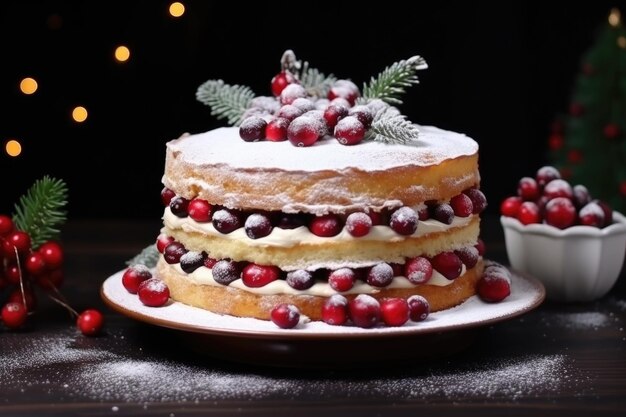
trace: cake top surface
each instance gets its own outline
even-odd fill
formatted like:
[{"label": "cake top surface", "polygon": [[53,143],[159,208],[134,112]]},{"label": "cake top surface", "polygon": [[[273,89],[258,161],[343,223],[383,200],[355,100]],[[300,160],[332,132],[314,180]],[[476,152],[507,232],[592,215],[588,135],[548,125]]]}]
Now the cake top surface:
[{"label": "cake top surface", "polygon": [[324,139],[317,142],[312,146],[304,148],[296,147],[288,142],[271,142],[267,141],[245,142],[239,138],[238,128],[233,127],[215,129],[204,133],[189,135],[168,142],[167,147],[186,162],[196,166],[221,164],[240,169],[271,169],[305,171],[340,170],[350,168],[360,169],[364,171],[378,171],[405,166],[425,166],[436,165],[446,160],[475,154],[478,150],[478,144],[472,139],[464,134],[440,129],[432,126],[419,126],[420,134],[418,140],[407,145],[397,144],[386,144],[374,141],[365,141],[356,146],[344,146],[333,140]]}]

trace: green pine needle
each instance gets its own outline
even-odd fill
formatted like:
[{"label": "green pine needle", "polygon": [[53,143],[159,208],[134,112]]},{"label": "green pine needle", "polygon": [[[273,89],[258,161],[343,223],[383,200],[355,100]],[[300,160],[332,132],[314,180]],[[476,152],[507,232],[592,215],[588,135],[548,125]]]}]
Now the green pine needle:
[{"label": "green pine needle", "polygon": [[246,86],[225,84],[223,80],[208,80],[197,89],[196,96],[197,100],[203,103],[211,108],[211,115],[215,116],[219,119],[226,119],[229,124],[235,126],[239,124],[244,113],[255,95],[251,89]]},{"label": "green pine needle", "polygon": [[367,100],[376,99],[380,99],[390,104],[403,104],[399,96],[405,92],[405,88],[410,86],[419,82],[416,75],[416,71],[428,68],[426,61],[420,56],[416,55],[408,59],[397,62],[388,67],[375,78],[372,77],[369,84],[365,84],[363,88],[363,98]]},{"label": "green pine needle", "polygon": [[159,253],[156,247],[156,244],[153,244],[146,247],[137,255],[131,259],[125,262],[129,266],[140,264],[142,264],[149,268],[154,268],[156,265],[159,257]]},{"label": "green pine needle", "polygon": [[327,76],[315,68],[310,68],[308,62],[304,61],[302,69],[299,73],[298,76],[302,85],[310,95],[320,98],[325,98],[336,80],[336,77],[332,74]]},{"label": "green pine needle", "polygon": [[60,227],[66,220],[66,214],[65,207],[67,203],[68,190],[64,181],[45,176],[43,178],[35,182],[27,192],[20,199],[14,208],[15,212],[12,220],[18,229],[26,232],[30,235],[32,247],[36,248],[47,241],[53,239],[57,239],[60,233]]},{"label": "green pine needle", "polygon": [[388,107],[387,109],[378,113],[378,117],[373,121],[371,126],[367,133],[366,139],[373,140],[388,144],[408,144],[418,139],[419,133],[418,127],[404,116],[391,107]]}]

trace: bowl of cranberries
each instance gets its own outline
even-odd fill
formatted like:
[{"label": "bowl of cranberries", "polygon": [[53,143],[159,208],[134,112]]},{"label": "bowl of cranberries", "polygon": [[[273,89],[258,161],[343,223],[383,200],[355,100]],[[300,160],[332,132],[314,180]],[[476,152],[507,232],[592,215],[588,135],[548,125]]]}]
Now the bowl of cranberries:
[{"label": "bowl of cranberries", "polygon": [[515,269],[532,275],[542,281],[546,289],[546,298],[556,301],[577,302],[593,301],[607,294],[616,282],[622,268],[626,251],[626,218],[603,201],[592,197],[588,189],[582,184],[572,185],[561,176],[558,170],[551,166],[544,166],[537,171],[534,177],[524,177],[519,180],[516,194],[505,198],[500,205],[501,222],[504,232],[506,249],[510,264]]}]

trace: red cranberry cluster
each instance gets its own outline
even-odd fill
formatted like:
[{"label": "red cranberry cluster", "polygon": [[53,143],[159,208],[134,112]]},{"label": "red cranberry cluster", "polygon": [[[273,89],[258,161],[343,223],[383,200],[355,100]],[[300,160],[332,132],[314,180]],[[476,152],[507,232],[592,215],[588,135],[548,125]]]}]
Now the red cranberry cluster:
[{"label": "red cranberry cluster", "polygon": [[289,140],[293,145],[303,147],[310,146],[326,135],[333,135],[342,145],[353,145],[362,141],[371,125],[379,103],[375,102],[367,105],[354,105],[360,94],[359,88],[350,80],[337,80],[329,91],[326,98],[319,99],[311,95],[288,70],[283,70],[272,79],[271,88],[275,97],[258,97],[253,100],[240,125],[239,132],[241,138],[246,141],[268,140],[276,142]]},{"label": "red cranberry cluster", "polygon": [[[64,254],[60,243],[56,241],[47,241],[36,248],[32,247],[30,235],[26,232],[17,229],[9,216],[0,215],[0,290],[8,290],[8,296],[1,310],[0,315],[5,326],[10,329],[16,329],[22,327],[26,322],[28,313],[36,309],[37,300],[35,288],[38,287],[47,292],[50,296],[63,302],[59,289],[63,282],[63,270]],[[92,335],[99,333],[103,323],[103,316],[99,311],[90,309],[78,314],[67,305],[65,306],[77,315],[77,326],[83,334]]]},{"label": "red cranberry cluster", "polygon": [[162,280],[155,278],[149,268],[142,264],[136,264],[128,267],[124,272],[122,276],[122,284],[129,293],[133,294],[137,294],[139,299],[144,305],[152,307],[159,307],[165,305],[169,299],[170,295],[169,288]]},{"label": "red cranberry cluster", "polygon": [[544,166],[537,171],[534,177],[524,177],[519,180],[517,190],[517,195],[508,197],[501,202],[500,211],[502,215],[516,218],[524,225],[543,223],[562,229],[577,225],[582,225],[603,228],[613,223],[613,210],[607,203],[597,199],[593,199],[586,187],[580,184],[572,186],[562,178],[558,170],[551,166]]},{"label": "red cranberry cluster", "polygon": [[417,230],[418,222],[432,218],[445,224],[451,224],[455,216],[464,217],[481,213],[488,205],[483,193],[478,188],[471,188],[452,198],[449,203],[427,203],[422,209],[418,210],[405,206],[390,211],[386,210],[379,212],[355,212],[348,215],[328,214],[320,216],[313,216],[305,213],[259,212],[248,213],[214,205],[201,198],[188,199],[176,195],[174,191],[166,187],[161,192],[162,203],[169,207],[173,214],[181,218],[189,217],[198,222],[211,222],[218,232],[226,234],[243,227],[249,239],[258,239],[269,235],[275,227],[286,229],[293,229],[300,226],[307,226],[311,233],[321,237],[332,237],[337,235],[345,228],[354,238],[368,235],[374,225],[386,225],[400,235],[411,235]]}]

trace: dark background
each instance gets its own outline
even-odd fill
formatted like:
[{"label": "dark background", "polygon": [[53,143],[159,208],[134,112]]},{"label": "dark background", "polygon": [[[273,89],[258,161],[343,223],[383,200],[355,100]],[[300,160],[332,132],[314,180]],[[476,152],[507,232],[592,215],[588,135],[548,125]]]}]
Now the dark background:
[{"label": "dark background", "polygon": [[[617,1],[576,2],[565,6],[549,2],[493,1],[382,2],[374,8],[358,2],[302,2],[258,1],[251,3],[185,1],[186,13],[176,20],[167,13],[169,1],[4,1],[0,3],[1,98],[0,137],[0,213],[10,213],[19,196],[37,179],[46,174],[66,180],[69,187],[69,218],[157,218],[163,213],[159,198],[166,142],[185,132],[196,133],[224,125],[209,115],[210,109],[194,99],[197,87],[208,79],[223,78],[227,83],[248,85],[259,95],[269,95],[270,78],[279,71],[282,52],[287,48],[322,71],[361,84],[393,62],[418,54],[425,57],[431,68],[418,74],[422,84],[412,87],[404,97],[403,112],[413,121],[467,133],[479,142],[482,186],[491,204],[487,210],[496,213],[500,200],[515,191],[517,180],[547,163],[547,140],[552,120],[566,109],[582,57]],[[38,80],[40,89],[32,97],[19,93],[19,81],[28,75]],[[5,141],[17,137],[24,147],[21,156],[12,159],[4,151]],[[84,124],[73,123],[69,114],[75,105],[86,106],[90,116]],[[122,43],[131,49],[131,59],[122,65],[113,60],[113,50]]]}]

